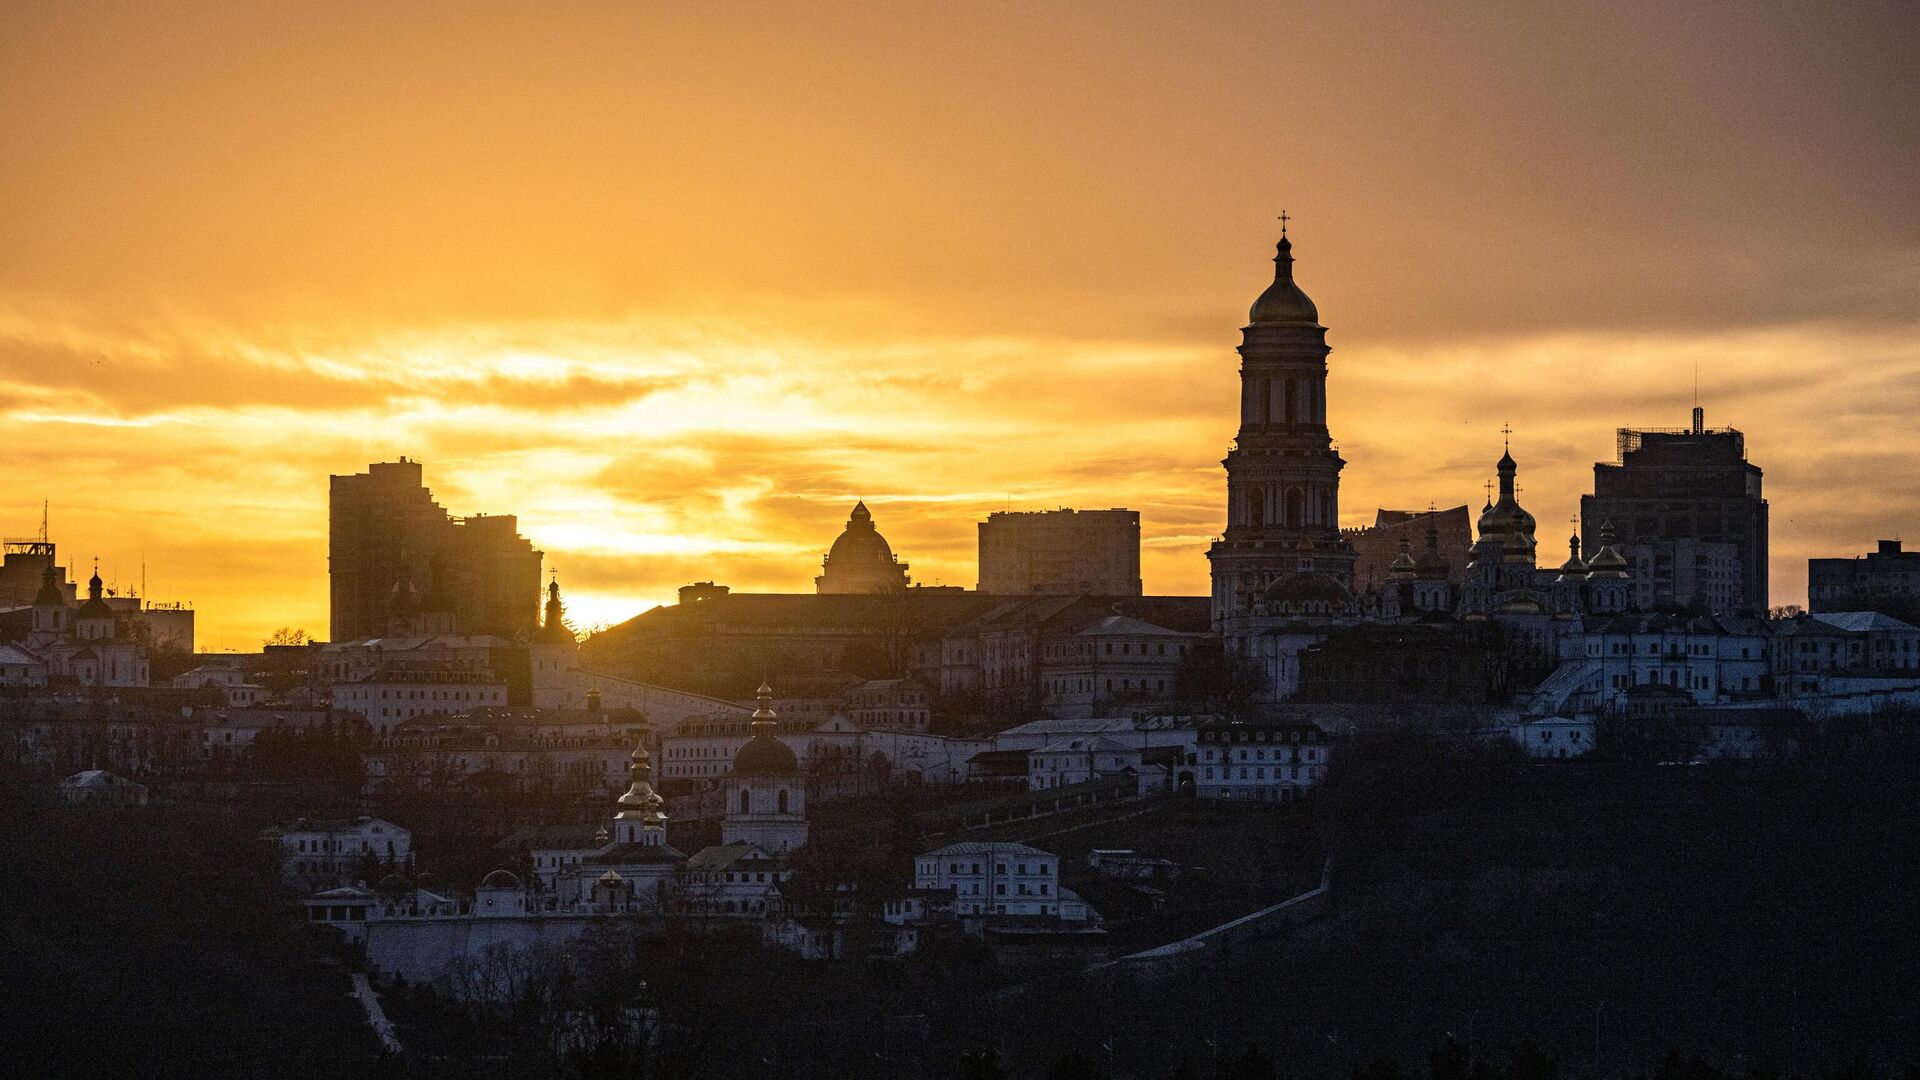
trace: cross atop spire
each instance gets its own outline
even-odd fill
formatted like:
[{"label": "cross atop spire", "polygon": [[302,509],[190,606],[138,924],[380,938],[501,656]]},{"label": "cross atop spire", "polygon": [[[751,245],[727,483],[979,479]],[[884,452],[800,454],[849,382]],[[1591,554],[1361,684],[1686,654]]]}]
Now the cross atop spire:
[{"label": "cross atop spire", "polygon": [[1503,436],[1503,449],[1510,450],[1510,437],[1512,432],[1512,428],[1510,422],[1504,422],[1501,429]]},{"label": "cross atop spire", "polygon": [[1283,209],[1277,218],[1282,223],[1282,236],[1284,239],[1287,235],[1287,228],[1290,217],[1288,213]]}]

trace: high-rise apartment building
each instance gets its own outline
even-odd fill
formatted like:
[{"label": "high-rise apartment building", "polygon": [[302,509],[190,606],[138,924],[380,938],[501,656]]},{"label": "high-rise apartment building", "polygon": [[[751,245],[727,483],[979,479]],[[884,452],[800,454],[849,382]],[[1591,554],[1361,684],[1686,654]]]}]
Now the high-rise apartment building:
[{"label": "high-rise apartment building", "polygon": [[[1762,469],[1746,460],[1743,434],[1735,428],[1706,429],[1702,410],[1695,407],[1690,429],[1620,429],[1616,463],[1595,463],[1594,492],[1581,498],[1581,527],[1584,550],[1595,550],[1602,529],[1610,523],[1619,546],[1688,540],[1731,545],[1739,560],[1739,611],[1763,613],[1768,604],[1768,505],[1762,494]],[[1713,595],[1710,590],[1701,590],[1702,598]]]},{"label": "high-rise apartment building", "polygon": [[1128,509],[1088,510],[1061,509],[1041,512],[995,512],[979,525],[979,592],[1006,595],[1068,595],[1141,596],[1139,513]]},{"label": "high-rise apartment building", "polygon": [[517,532],[517,519],[511,515],[452,517],[437,503],[423,483],[421,463],[405,459],[371,464],[366,473],[330,477],[331,638],[336,642],[376,636],[433,632],[490,635],[516,640],[530,636],[537,624],[542,554]]}]

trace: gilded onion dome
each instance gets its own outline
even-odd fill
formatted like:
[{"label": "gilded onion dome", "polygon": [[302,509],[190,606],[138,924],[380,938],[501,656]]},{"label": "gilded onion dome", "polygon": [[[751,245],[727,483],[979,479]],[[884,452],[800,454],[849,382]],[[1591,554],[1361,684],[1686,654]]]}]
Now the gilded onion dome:
[{"label": "gilded onion dome", "polygon": [[637,745],[631,756],[630,772],[631,782],[629,790],[617,799],[618,812],[614,815],[616,820],[640,819],[643,824],[657,826],[665,824],[664,799],[651,785],[650,757],[643,745]]},{"label": "gilded onion dome", "polygon": [[1570,557],[1560,566],[1560,579],[1572,581],[1583,579],[1589,574],[1590,565],[1582,559],[1580,553],[1580,539],[1576,533],[1569,538]]},{"label": "gilded onion dome", "polygon": [[1404,537],[1400,540],[1398,553],[1389,565],[1388,571],[1391,578],[1400,579],[1414,576],[1418,568],[1418,564],[1412,554],[1410,542]]},{"label": "gilded onion dome", "polygon": [[1535,518],[1517,503],[1515,481],[1517,465],[1508,449],[1497,464],[1500,494],[1498,499],[1483,510],[1478,523],[1479,538],[1484,541],[1498,541],[1503,545],[1504,561],[1534,565],[1536,556]]},{"label": "gilded onion dome", "polygon": [[777,715],[771,706],[772,689],[763,682],[757,690],[758,706],[752,717],[749,739],[736,754],[730,771],[734,777],[791,777],[799,774],[798,761],[792,750],[777,737],[778,727]]},{"label": "gilded onion dome", "polygon": [[1614,548],[1615,533],[1609,519],[1602,523],[1600,538],[1601,547],[1594,555],[1588,564],[1593,577],[1604,577],[1623,578],[1629,576],[1630,563]]}]

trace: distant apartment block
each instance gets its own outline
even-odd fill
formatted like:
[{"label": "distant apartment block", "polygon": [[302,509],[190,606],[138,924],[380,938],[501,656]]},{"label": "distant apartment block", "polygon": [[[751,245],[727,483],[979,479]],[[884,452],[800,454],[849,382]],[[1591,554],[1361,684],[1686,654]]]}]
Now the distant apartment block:
[{"label": "distant apartment block", "polygon": [[497,636],[511,640],[530,637],[537,624],[542,554],[518,533],[514,515],[451,517],[423,484],[421,463],[405,459],[372,464],[366,473],[331,476],[330,512],[331,638],[336,641],[385,636],[442,633]]},{"label": "distant apartment block", "polygon": [[979,592],[1000,595],[1069,595],[1142,596],[1139,512],[1125,509],[1089,510],[1062,509],[1042,512],[995,512],[979,525]]},{"label": "distant apartment block", "polygon": [[1635,544],[1618,544],[1615,549],[1633,566],[1634,608],[1644,611],[1678,609],[1722,613],[1741,611],[1745,605],[1741,554],[1736,544],[1684,539]]},{"label": "distant apartment block", "polygon": [[1854,558],[1815,558],[1809,560],[1809,608],[1814,613],[1874,611],[1910,622],[1920,623],[1920,551],[1904,552],[1901,540],[1880,540],[1876,551]]},{"label": "distant apartment block", "polygon": [[1740,580],[1738,612],[1764,613],[1768,600],[1768,505],[1762,493],[1762,470],[1746,460],[1743,434],[1734,428],[1707,429],[1702,409],[1696,408],[1690,429],[1619,429],[1617,462],[1595,464],[1593,493],[1581,497],[1582,550],[1597,551],[1602,530],[1610,524],[1618,547],[1684,540],[1731,545],[1738,557]]}]

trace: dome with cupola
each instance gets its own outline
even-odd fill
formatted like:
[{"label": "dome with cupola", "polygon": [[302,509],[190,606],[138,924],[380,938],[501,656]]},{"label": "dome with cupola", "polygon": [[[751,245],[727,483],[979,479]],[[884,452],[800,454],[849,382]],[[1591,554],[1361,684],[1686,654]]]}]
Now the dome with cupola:
[{"label": "dome with cupola", "polygon": [[1292,246],[1283,231],[1274,261],[1276,265],[1275,280],[1252,305],[1249,318],[1252,325],[1294,325],[1319,327],[1317,307],[1294,280]]},{"label": "dome with cupola", "polygon": [[899,562],[886,539],[876,530],[871,513],[862,500],[854,506],[844,530],[831,546],[823,561],[822,572],[816,579],[817,592],[852,594],[890,592],[906,589],[908,564]]}]

